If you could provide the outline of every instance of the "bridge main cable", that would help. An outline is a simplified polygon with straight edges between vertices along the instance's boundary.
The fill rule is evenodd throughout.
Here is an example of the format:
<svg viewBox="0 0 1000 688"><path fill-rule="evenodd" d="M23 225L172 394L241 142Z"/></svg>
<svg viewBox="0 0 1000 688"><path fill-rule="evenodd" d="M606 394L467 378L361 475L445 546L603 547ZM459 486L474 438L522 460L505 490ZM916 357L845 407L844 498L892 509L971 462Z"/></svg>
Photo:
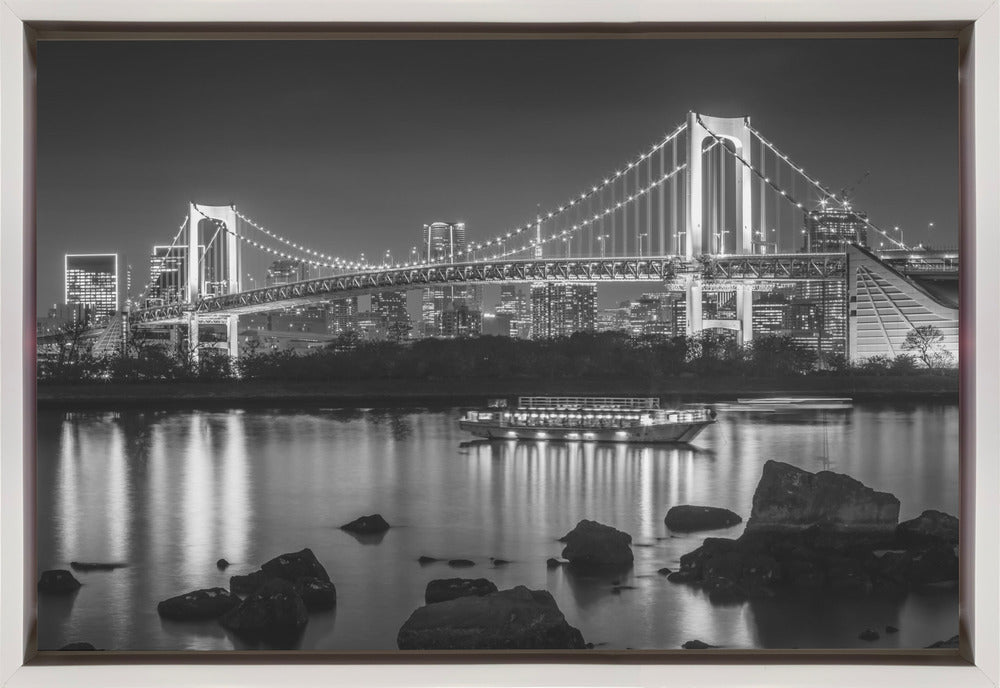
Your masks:
<svg viewBox="0 0 1000 688"><path fill-rule="evenodd" d="M688 124L684 122L651 147L648 151L641 154L635 159L626 163L625 167L616 171L606 177L600 182L578 196L572 197L565 203L552 210L539 212L539 219L546 221L557 217L600 193L610 185L618 181L622 176L671 142L686 130ZM524 232L535 228L537 222L531 222L511 229L488 240L471 244L459 253L467 256L490 246L495 245L500 248L504 242Z"/></svg>

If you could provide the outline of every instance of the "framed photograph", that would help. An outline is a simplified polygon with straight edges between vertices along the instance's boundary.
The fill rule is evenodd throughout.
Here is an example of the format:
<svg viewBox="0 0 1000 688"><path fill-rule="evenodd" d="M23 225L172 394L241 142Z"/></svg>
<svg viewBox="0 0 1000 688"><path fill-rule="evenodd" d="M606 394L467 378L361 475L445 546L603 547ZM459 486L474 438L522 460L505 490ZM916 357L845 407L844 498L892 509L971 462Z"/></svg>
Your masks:
<svg viewBox="0 0 1000 688"><path fill-rule="evenodd" d="M294 16L249 3L223 8L47 3L3 7L3 226L4 344L3 483L3 680L13 686L78 684L82 675L128 685L323 682L465 685L488 664L492 683L558 685L819 683L997 684L997 468L987 459L996 440L998 327L989 307L997 220L1000 14L995 4L864 6L834 17L817 3L780 11L749 5L690 16L684 6L651 7L640 16L609 8L455 7L304 7Z"/></svg>

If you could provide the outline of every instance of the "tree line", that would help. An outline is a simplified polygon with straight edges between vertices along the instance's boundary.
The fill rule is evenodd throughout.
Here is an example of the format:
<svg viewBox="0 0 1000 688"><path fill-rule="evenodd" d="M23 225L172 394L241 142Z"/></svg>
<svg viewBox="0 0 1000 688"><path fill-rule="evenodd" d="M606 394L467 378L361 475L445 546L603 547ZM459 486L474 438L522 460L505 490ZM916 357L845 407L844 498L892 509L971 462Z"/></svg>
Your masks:
<svg viewBox="0 0 1000 688"><path fill-rule="evenodd" d="M252 351L232 361L219 350L206 348L195 355L181 344L173 351L142 339L141 333L129 338L129 345L116 355L97 357L67 339L54 355L38 360L38 380L67 383L82 382L215 381L236 379L270 381L324 381L381 379L421 380L473 377L492 378L552 379L582 377L664 378L678 376L728 376L777 378L813 374L836 375L909 375L938 370L948 362L940 345L940 333L927 332L904 353L894 357L876 356L852 365L843 354L826 354L820 360L815 351L784 335L759 335L746 344L739 344L733 336L708 330L694 337L632 337L623 332L596 333L580 332L567 337L543 340L529 340L492 336L458 339L425 339L406 342L388 341L362 341L352 334L343 335L326 348L303 354L286 351Z"/></svg>

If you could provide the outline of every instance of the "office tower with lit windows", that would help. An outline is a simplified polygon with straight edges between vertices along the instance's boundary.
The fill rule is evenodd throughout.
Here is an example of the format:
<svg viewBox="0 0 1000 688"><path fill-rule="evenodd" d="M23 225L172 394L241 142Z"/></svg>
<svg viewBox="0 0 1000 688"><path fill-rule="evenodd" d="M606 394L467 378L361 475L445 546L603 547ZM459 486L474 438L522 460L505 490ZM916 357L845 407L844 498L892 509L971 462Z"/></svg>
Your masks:
<svg viewBox="0 0 1000 688"><path fill-rule="evenodd" d="M449 338L464 338L482 335L483 322L482 313L463 302L450 303L442 314L442 336Z"/></svg>
<svg viewBox="0 0 1000 688"><path fill-rule="evenodd" d="M64 258L64 300L66 304L78 307L79 317L85 317L90 325L100 325L107 322L112 315L119 310L118 254L66 254Z"/></svg>
<svg viewBox="0 0 1000 688"><path fill-rule="evenodd" d="M184 245L159 245L153 247L150 257L150 279L145 301L142 305L147 307L183 301L187 285L187 259L188 247ZM199 247L200 255L204 252L204 247Z"/></svg>
<svg viewBox="0 0 1000 688"><path fill-rule="evenodd" d="M813 210L806 214L802 248L804 252L843 252L847 244L858 244L864 247L868 247L867 234L867 217L864 213L847 208L834 209L821 207Z"/></svg>
<svg viewBox="0 0 1000 688"><path fill-rule="evenodd" d="M570 335L575 332L595 330L596 320L597 286L593 283L584 283L549 282L533 284L531 288L531 339L545 339Z"/></svg>
<svg viewBox="0 0 1000 688"><path fill-rule="evenodd" d="M408 338L411 327L409 313L407 307L407 296L406 291L389 290L375 293L371 298L371 312L376 319L380 330L386 337L398 340Z"/></svg>
<svg viewBox="0 0 1000 688"><path fill-rule="evenodd" d="M754 335L777 335L785 333L790 329L789 300L786 295L778 291L761 293L752 305L752 319Z"/></svg>
<svg viewBox="0 0 1000 688"><path fill-rule="evenodd" d="M358 311L358 303L357 296L332 300L329 304L328 309L329 314L328 321L328 330L330 334L343 334L351 331L355 328Z"/></svg>
<svg viewBox="0 0 1000 688"><path fill-rule="evenodd" d="M445 310L452 306L464 304L473 310L479 311L478 291L468 286L432 286L424 289L421 304L420 334L425 337L439 337L446 336L442 320ZM466 261L466 228L464 223L456 222L434 222L423 226L420 254L421 260L430 263L452 263Z"/></svg>
<svg viewBox="0 0 1000 688"><path fill-rule="evenodd" d="M519 285L515 284L503 284L500 289L500 297L499 302L495 310L497 317L502 319L508 326L508 331L503 334L516 338L528 338L530 334L531 319L530 314L530 308Z"/></svg>
<svg viewBox="0 0 1000 688"><path fill-rule="evenodd" d="M847 286L844 280L811 280L798 283L795 288L795 296L794 301L798 303L802 312L811 312L812 320L808 339L803 338L802 343L812 349L818 354L846 353L847 341Z"/></svg>

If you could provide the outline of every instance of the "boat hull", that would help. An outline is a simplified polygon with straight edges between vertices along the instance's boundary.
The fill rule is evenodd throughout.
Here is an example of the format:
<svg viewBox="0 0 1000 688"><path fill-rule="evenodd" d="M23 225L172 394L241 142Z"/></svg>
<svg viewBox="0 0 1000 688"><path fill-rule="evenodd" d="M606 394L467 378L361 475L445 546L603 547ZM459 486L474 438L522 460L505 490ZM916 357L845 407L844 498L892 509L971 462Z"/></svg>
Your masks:
<svg viewBox="0 0 1000 688"><path fill-rule="evenodd" d="M460 420L460 428L482 438L491 439L509 439L635 443L689 443L707 426L713 424L714 420L672 423L624 428L578 428L514 426L476 421Z"/></svg>

